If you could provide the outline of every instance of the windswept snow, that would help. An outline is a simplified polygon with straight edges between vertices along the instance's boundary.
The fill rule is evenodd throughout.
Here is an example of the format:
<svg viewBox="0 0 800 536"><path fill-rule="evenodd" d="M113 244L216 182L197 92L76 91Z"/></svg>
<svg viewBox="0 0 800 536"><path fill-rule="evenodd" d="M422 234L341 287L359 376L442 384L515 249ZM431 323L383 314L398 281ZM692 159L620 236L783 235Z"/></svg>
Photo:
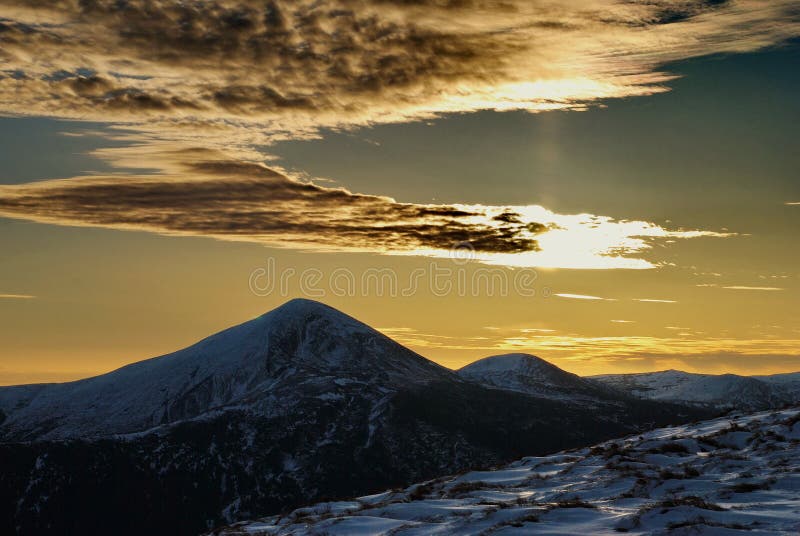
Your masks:
<svg viewBox="0 0 800 536"><path fill-rule="evenodd" d="M437 479L397 490L344 502L324 503L296 510L287 515L237 524L217 532L224 535L244 534L285 535L318 534L341 535L359 534L383 535L477 534L602 535L620 534L797 535L800 531L800 410L794 409L712 420L690 425L665 428L588 448L542 457L529 457L492 471L479 471Z"/></svg>

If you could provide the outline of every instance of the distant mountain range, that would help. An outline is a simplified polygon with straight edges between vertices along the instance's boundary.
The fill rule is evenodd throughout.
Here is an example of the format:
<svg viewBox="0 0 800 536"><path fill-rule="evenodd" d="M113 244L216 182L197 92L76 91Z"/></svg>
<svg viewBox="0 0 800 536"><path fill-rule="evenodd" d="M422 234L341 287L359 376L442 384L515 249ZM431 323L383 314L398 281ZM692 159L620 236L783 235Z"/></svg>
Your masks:
<svg viewBox="0 0 800 536"><path fill-rule="evenodd" d="M735 410L752 411L780 408L800 403L800 373L793 373L750 377L731 374L711 375L670 370L654 372L581 377L565 371L542 359L528 354L508 354L483 358L456 371L462 378L494 388L514 391L552 399L568 401L573 404L590 404L599 400L606 400L626 394L638 399L670 402L721 411Z"/></svg>
<svg viewBox="0 0 800 536"><path fill-rule="evenodd" d="M544 454L645 430L649 427L693 421L715 414L713 409L639 399L598 382L577 377L532 356L502 356L484 360L456 372L437 365L347 315L314 301L294 300L273 311L170 355L135 363L105 375L69 383L0 388L0 533L37 534L193 534L242 519L275 513L313 501L368 493L470 468L493 466L522 456Z"/></svg>
<svg viewBox="0 0 800 536"><path fill-rule="evenodd" d="M689 373L675 370L657 372L595 376L588 379L599 382L642 399L660 400L726 410L736 409L745 411L784 407L788 405L800 403L800 373L781 374L769 376L742 376L731 374L714 375Z"/></svg>

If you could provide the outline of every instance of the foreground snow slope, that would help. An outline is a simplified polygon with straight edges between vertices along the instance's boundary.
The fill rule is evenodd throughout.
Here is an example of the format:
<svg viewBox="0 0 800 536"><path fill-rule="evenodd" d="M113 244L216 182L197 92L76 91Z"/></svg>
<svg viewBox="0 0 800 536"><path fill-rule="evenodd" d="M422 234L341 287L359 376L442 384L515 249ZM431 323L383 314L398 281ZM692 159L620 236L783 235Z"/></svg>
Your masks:
<svg viewBox="0 0 800 536"><path fill-rule="evenodd" d="M323 503L280 516L238 524L223 530L221 534L345 534L539 534L543 535L606 534L734 534L767 535L800 533L800 408L713 420L691 425L665 428L588 448L542 457L528 457L496 470L474 472L430 481L407 488L343 502Z"/></svg>

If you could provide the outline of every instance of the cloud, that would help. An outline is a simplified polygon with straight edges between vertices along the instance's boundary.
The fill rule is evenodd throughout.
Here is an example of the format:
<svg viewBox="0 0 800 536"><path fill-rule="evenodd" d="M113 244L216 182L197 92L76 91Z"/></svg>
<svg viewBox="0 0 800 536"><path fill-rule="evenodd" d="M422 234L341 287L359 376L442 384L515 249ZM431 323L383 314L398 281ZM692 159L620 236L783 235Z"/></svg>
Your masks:
<svg viewBox="0 0 800 536"><path fill-rule="evenodd" d="M793 206L800 206L800 202L787 202L786 205Z"/></svg>
<svg viewBox="0 0 800 536"><path fill-rule="evenodd" d="M323 127L338 128L426 118L441 113L519 109L535 112L556 109L582 109L600 99L647 95L666 91L671 75L659 71L659 66L679 59L715 53L751 51L798 35L800 19L794 0L759 1L660 0L648 3L595 0L555 3L538 0L490 0L393 2L386 0L213 0L198 2L134 0L51 1L5 0L0 8L0 113L51 116L125 123L150 135L173 140L202 140L217 147L237 145L246 152L252 144L288 137L314 136Z"/></svg>
<svg viewBox="0 0 800 536"><path fill-rule="evenodd" d="M396 202L390 198L355 194L343 189L327 188L290 179L281 173L260 165L231 161L192 161L177 175L110 177L89 177L40 182L19 186L0 186L0 214L54 223L146 230L169 234L197 235L236 240L256 241L281 246L329 250L382 252L421 249L446 249L467 240L476 251L511 253L538 250L535 237L546 229L545 225L527 220L504 221L497 217L507 209L494 207L442 205L419 205Z"/></svg>
<svg viewBox="0 0 800 536"><path fill-rule="evenodd" d="M676 303L678 302L674 300L664 299L657 299L644 298L640 299L634 299L634 301L642 302L647 303Z"/></svg>
<svg viewBox="0 0 800 536"><path fill-rule="evenodd" d="M100 226L253 241L288 247L445 257L454 242L470 241L480 262L497 265L592 269L648 269L661 265L645 254L657 243L675 239L733 236L706 230L669 229L651 222L618 220L593 214L561 215L539 206L418 205L302 182L264 165L264 147L279 139L313 137L326 128L341 129L430 118L441 114L493 110L581 110L604 99L650 95L666 91L673 76L659 69L667 62L714 53L752 51L800 34L800 15L793 0L759 1L660 0L648 3L595 0L555 3L538 0L416 0L408 3L379 0L212 0L200 2L90 0L5 0L0 7L0 115L37 115L112 123L132 148L94 151L117 168L159 168L159 175L115 174L0 188L0 210L4 215L60 224ZM224 148L225 157L207 155Z"/></svg>
<svg viewBox="0 0 800 536"><path fill-rule="evenodd" d="M587 300L612 301L616 301L605 298L589 295L574 294L564 293L558 293L553 295L555 296L568 299Z"/></svg>
<svg viewBox="0 0 800 536"><path fill-rule="evenodd" d="M0 294L0 299L34 299L37 297L32 295L19 294Z"/></svg>
<svg viewBox="0 0 800 536"><path fill-rule="evenodd" d="M738 285L740 286L726 286L722 287L723 289L734 290L744 290L765 291L781 291L785 289L777 287L770 287L748 286L744 286Z"/></svg>
<svg viewBox="0 0 800 536"><path fill-rule="evenodd" d="M451 258L454 246L472 255L477 262L515 266L542 266L568 268L652 268L658 265L640 256L660 240L671 238L725 237L731 234L691 230L670 230L645 221L621 221L594 215L561 215L537 206L448 205L400 203L391 198L357 193L299 180L264 165L232 159L217 151L166 147L163 143L150 146L141 145L105 151L107 158L115 165L128 168L145 163L160 170L156 174L92 176L0 186L0 215L55 224L141 230L172 235L189 235L255 242L274 246L323 251L347 251Z"/></svg>
<svg viewBox="0 0 800 536"><path fill-rule="evenodd" d="M651 222L613 219L609 217L589 214L565 215L555 213L540 206L513 206L516 215L526 221L547 222L548 229L536 238L540 248L536 251L513 253L497 252L475 256L482 262L504 266L587 269L649 269L661 266L658 262L644 258L643 254L649 251L655 243L668 243L670 239L723 238L738 236L734 233L700 230L668 229ZM441 257L445 252L414 252L414 254L430 254Z"/></svg>
<svg viewBox="0 0 800 536"><path fill-rule="evenodd" d="M617 319L613 319L609 321L613 323L627 324L630 323L635 323L635 321L629 320Z"/></svg>

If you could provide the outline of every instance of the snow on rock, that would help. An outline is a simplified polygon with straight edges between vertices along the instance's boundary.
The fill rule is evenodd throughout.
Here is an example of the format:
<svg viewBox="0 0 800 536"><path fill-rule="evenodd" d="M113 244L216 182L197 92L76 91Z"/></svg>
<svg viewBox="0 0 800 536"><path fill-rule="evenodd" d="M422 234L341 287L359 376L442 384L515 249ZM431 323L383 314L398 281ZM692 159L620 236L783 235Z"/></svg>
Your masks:
<svg viewBox="0 0 800 536"><path fill-rule="evenodd" d="M222 535L250 534L277 535L328 534L477 535L481 534L596 535L626 534L793 535L800 533L800 408L700 422L696 424L661 429L592 447L543 457L528 457L493 471L477 471L438 479L352 501L319 504L280 516L240 523L215 532Z"/></svg>

